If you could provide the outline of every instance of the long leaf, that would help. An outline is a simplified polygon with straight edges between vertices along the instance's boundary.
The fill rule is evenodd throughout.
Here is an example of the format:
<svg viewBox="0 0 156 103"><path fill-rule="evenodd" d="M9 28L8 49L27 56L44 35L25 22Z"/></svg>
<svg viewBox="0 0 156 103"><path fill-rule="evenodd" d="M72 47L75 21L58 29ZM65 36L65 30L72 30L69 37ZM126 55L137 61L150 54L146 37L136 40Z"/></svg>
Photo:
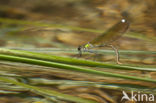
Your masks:
<svg viewBox="0 0 156 103"><path fill-rule="evenodd" d="M27 51L21 50L13 50L0 48L0 53L3 54L18 56L23 57L28 57L30 58L44 60L49 61L62 63L66 64L79 65L85 66L96 67L108 68L124 70L135 70L150 71L156 71L156 68L150 68L140 67L136 67L121 65L110 64L98 62L86 60L74 58L64 57L52 55L45 54L43 53L39 53Z"/></svg>
<svg viewBox="0 0 156 103"><path fill-rule="evenodd" d="M35 59L21 57L15 56L6 55L0 54L0 59L3 60L11 61L15 62L19 62L31 64L43 66L52 67L62 69L74 71L85 73L91 74L107 77L113 77L127 79L141 81L149 82L154 83L156 83L156 80L152 79L138 77L125 75L118 74L109 72L104 72L90 69L84 68L79 67L65 64L53 62L46 61Z"/></svg>

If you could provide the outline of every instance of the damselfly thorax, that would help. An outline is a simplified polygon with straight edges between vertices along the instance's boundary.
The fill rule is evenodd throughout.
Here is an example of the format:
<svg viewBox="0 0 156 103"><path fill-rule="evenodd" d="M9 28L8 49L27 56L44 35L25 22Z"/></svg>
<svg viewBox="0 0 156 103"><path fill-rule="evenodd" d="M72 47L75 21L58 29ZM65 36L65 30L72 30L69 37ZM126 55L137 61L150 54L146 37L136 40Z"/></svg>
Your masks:
<svg viewBox="0 0 156 103"><path fill-rule="evenodd" d="M87 50L93 48L98 47L102 47L107 46L113 48L114 52L115 50L116 56L116 60L118 64L120 64L119 59L119 55L118 51L111 43L113 42L122 36L127 30L129 26L129 22L125 19L122 19L105 32L101 34L102 35L96 37L96 38L84 45L78 47L78 50L81 57L83 51L84 52L90 52Z"/></svg>

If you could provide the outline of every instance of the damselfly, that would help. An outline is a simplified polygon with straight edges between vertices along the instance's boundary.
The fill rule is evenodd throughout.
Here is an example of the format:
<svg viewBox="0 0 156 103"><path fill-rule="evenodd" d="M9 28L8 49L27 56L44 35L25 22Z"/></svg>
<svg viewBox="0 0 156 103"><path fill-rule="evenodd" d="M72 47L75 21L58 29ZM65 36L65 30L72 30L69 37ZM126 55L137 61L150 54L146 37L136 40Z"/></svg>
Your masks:
<svg viewBox="0 0 156 103"><path fill-rule="evenodd" d="M116 61L118 64L122 64L119 62L119 54L118 49L115 48L111 43L116 40L120 37L126 32L129 27L129 22L125 19L123 19L121 20L105 32L91 41L84 45L78 47L79 54L80 56L82 55L82 51L85 52L92 52L90 51L89 50L89 49L99 47L103 47L107 46L110 47L115 51L116 55Z"/></svg>

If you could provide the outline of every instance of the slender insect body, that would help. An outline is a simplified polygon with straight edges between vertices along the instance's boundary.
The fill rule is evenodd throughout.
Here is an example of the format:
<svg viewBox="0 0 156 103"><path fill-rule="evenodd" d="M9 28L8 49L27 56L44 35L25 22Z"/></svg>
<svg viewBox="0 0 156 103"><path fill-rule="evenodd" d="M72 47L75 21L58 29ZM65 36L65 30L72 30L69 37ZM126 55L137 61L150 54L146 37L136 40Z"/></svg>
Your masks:
<svg viewBox="0 0 156 103"><path fill-rule="evenodd" d="M98 36L94 39L88 43L82 46L79 46L78 50L81 57L82 50L84 52L88 51L88 49L95 47L101 47L108 46L114 49L115 52L117 57L117 62L119 65L119 54L117 49L112 45L110 44L119 38L126 32L129 27L129 22L125 19L123 19L121 20L105 32L103 33L99 36Z"/></svg>

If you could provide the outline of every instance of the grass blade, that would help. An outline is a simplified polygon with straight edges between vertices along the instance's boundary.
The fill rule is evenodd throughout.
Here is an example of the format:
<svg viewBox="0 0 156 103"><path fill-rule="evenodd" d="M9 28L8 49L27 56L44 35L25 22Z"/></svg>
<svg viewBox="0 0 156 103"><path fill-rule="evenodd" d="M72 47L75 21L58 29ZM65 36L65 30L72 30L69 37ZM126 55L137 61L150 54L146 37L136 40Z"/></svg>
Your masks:
<svg viewBox="0 0 156 103"><path fill-rule="evenodd" d="M98 62L86 60L74 58L64 57L52 55L45 54L43 53L39 53L27 51L21 50L13 50L0 48L0 53L3 54L18 56L22 57L26 57L34 59L47 60L45 61L57 62L67 64L76 65L87 66L94 67L109 68L123 70L134 70L149 71L156 71L156 68L150 68L140 67L136 67L121 65L109 64Z"/></svg>
<svg viewBox="0 0 156 103"><path fill-rule="evenodd" d="M119 78L132 80L143 81L147 82L156 83L156 80L147 78L136 77L134 76L123 75L109 72L104 72L90 69L84 68L79 67L65 64L53 62L46 61L35 59L21 57L15 56L6 55L0 54L0 59L3 60L11 61L15 62L19 62L31 64L43 66L52 67L62 69L74 71L79 72L91 74L97 75L98 77L98 75L106 77L114 77Z"/></svg>
<svg viewBox="0 0 156 103"><path fill-rule="evenodd" d="M0 77L0 81L1 81L14 84L18 86L20 86L28 89L32 91L31 92L37 93L36 92L40 94L40 95L44 94L42 95L54 96L60 99L71 101L79 103L99 103L95 101L94 101L81 98L65 94L63 94L59 92L51 90L41 88L34 86L29 85L19 82L8 79L10 78Z"/></svg>

